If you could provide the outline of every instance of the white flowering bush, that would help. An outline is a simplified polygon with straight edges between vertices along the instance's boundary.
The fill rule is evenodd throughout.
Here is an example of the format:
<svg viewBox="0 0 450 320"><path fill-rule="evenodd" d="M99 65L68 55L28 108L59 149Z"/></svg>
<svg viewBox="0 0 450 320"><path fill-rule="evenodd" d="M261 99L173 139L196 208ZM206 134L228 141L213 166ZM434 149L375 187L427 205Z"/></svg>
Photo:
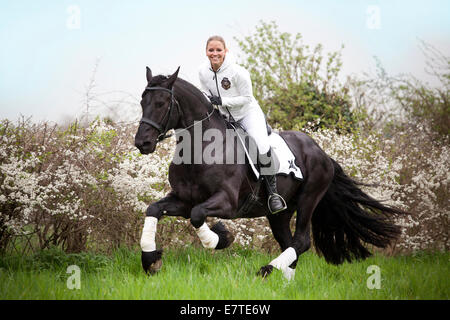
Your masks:
<svg viewBox="0 0 450 320"><path fill-rule="evenodd" d="M449 232L450 196L449 192L450 174L450 145L448 139L435 139L435 134L427 123L421 123L407 126L403 129L396 132L395 136L387 140L389 144L384 151L389 154L391 162L395 161L402 165L398 170L396 181L398 185L393 193L392 198L401 203L412 215L399 220L399 224L403 227L403 236L398 245L399 249L414 250L436 249L443 250L450 250Z"/></svg>
<svg viewBox="0 0 450 320"><path fill-rule="evenodd" d="M3 119L0 124L0 249L18 248L24 251L60 246L69 251L79 251L91 248L109 249L123 245L135 245L139 243L146 208L149 204L162 198L170 189L167 177L168 168L175 149L175 138L159 143L156 153L143 157L134 146L135 125L113 125L105 121L96 120L85 128L76 123L65 129L60 127L22 121L15 124ZM330 130L307 131L328 154L341 164L347 173L360 181L374 186L364 188L371 196L413 213L409 216L400 217L397 222L403 229L402 238L391 248L395 251L406 251L430 249L448 250L449 166L450 152L448 143L434 140L429 128L424 125L409 125L389 137L374 131L367 134L339 134ZM267 251L279 250L266 218L223 221L235 237L235 244L246 247L261 248ZM167 217L158 224L157 242L161 247L200 244L190 222L182 218ZM294 229L294 218L290 227Z"/></svg>
<svg viewBox="0 0 450 320"><path fill-rule="evenodd" d="M349 134L341 135L329 130L307 131L330 156L340 163L346 172L357 180L373 186L363 188L367 193L389 205L395 206L411 213L411 215L396 217L396 223L402 227L402 237L390 248L395 252L424 250L431 249L448 250L450 246L449 237L449 215L450 149L448 141L436 140L432 131L425 123L408 125L395 130L395 134L388 138L381 132L373 131L369 134Z"/></svg>
<svg viewBox="0 0 450 320"><path fill-rule="evenodd" d="M45 124L34 124L23 121L16 125L4 119L0 125L0 138L2 142L0 149L0 248L5 249L13 240L26 239L20 243L27 249L46 248L60 244L66 251L82 251L92 244L104 248L108 248L138 241L143 213L148 203L161 198L166 187L166 176L170 152L160 152L148 157L142 157L135 151L133 145L135 128L116 127L99 120L92 122L86 129L75 123L65 129Z"/></svg>

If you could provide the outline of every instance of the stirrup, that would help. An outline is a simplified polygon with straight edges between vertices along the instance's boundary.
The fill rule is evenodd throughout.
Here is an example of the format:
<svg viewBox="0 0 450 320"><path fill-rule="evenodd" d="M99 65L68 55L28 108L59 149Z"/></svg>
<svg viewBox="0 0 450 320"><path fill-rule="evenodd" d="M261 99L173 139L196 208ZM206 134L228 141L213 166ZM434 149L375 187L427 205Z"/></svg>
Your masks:
<svg viewBox="0 0 450 320"><path fill-rule="evenodd" d="M282 196L276 193L274 193L269 196L267 201L267 205L271 214L275 214L285 210L287 207L286 203ZM281 200L283 204L283 208L280 209L275 211L272 211L270 204L271 197L278 196Z"/></svg>

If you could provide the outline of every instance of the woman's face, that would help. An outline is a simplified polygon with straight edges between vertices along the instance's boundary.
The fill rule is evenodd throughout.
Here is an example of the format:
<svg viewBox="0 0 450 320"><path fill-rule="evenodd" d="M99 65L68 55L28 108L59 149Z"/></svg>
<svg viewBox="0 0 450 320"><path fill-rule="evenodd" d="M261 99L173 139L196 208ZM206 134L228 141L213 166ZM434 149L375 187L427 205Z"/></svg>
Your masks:
<svg viewBox="0 0 450 320"><path fill-rule="evenodd" d="M216 71L218 70L223 63L226 54L226 50L223 43L221 41L213 40L208 43L206 50L206 54L208 58L210 61L212 68Z"/></svg>

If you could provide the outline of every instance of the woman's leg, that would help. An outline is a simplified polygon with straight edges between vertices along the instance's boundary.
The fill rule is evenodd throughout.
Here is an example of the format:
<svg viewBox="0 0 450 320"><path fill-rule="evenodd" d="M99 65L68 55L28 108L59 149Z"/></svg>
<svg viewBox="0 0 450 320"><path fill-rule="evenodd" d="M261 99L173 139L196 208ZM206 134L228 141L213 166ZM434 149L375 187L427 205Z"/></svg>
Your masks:
<svg viewBox="0 0 450 320"><path fill-rule="evenodd" d="M248 134L254 139L257 146L260 154L265 154L269 151L270 147L267 131L266 121L263 113L260 108L256 108L251 111L243 118L239 120L240 124L244 127Z"/></svg>
<svg viewBox="0 0 450 320"><path fill-rule="evenodd" d="M272 154L267 131L266 121L262 110L258 108L250 112L244 118L240 120L240 122L247 132L254 140L258 148L259 155L258 156L258 165L260 173L265 183L269 196L269 210L273 213L277 213L286 209L286 203L278 193L276 181L276 165Z"/></svg>

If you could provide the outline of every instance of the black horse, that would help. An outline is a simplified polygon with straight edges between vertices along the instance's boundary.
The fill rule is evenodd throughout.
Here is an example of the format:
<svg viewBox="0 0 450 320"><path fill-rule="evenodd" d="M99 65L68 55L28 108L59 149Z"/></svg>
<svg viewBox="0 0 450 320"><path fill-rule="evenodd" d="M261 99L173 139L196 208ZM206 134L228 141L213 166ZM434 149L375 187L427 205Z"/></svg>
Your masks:
<svg viewBox="0 0 450 320"><path fill-rule="evenodd" d="M295 131L283 131L279 133L289 146L296 158L296 163L303 173L303 181L296 180L289 176L281 176L277 178L278 191L286 201L287 209L277 214L271 214L267 207L255 205L247 210L240 210L252 192L256 191L258 184L249 165L245 163L196 163L194 158L199 156L195 149L194 136L195 126L204 131L213 128L226 135L227 125L222 115L214 109L209 100L195 86L177 77L179 69L170 76L152 76L151 70L147 67L147 85L142 95L141 103L143 115L135 137L135 144L142 154L148 154L155 151L157 143L166 137L170 128L190 132L192 153L187 157L191 162L171 163L169 170L169 181L172 189L167 196L147 207L146 217L156 222L150 227L144 226L142 245L142 264L145 271L151 273L157 271L161 265L162 250L157 250L154 241L157 221L164 215L179 216L189 219L198 232L203 244L208 248L208 239L203 239L216 235L219 240L212 243L215 249L227 248L235 238L219 221L211 230L205 226L206 217L215 217L225 219L267 217L273 233L283 252L279 257L259 270L259 274L267 276L276 268L285 271L288 266L292 272L299 256L311 247L310 229L316 251L330 263L340 264L346 260L364 259L371 255L365 244L386 248L400 233L400 228L391 222L394 215L405 213L401 210L385 205L360 190L361 184L346 175L340 165L326 154L313 139L304 133ZM295 230L293 235L289 226L293 213L297 212ZM260 188L258 194L259 199L267 199L266 188ZM201 140L202 148L206 147L210 142Z"/></svg>

